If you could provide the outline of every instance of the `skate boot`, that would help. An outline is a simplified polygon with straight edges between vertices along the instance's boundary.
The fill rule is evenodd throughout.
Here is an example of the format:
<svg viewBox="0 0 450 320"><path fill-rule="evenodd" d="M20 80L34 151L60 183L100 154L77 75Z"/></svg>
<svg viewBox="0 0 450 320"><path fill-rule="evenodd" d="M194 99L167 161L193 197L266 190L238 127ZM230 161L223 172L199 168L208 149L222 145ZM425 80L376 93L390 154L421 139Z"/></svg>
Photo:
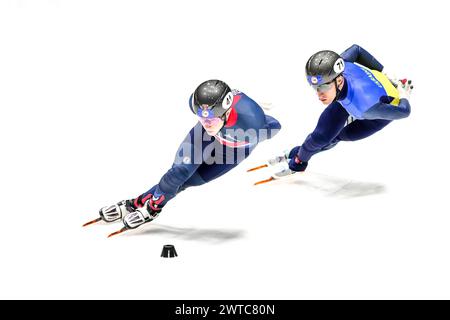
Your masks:
<svg viewBox="0 0 450 320"><path fill-rule="evenodd" d="M164 196L157 197L153 196L148 200L147 200L143 207L135 210L135 211L129 213L123 217L123 221L125 228L130 229L134 229L145 223L149 222L157 218L160 213L162 209L162 204L165 199Z"/></svg>
<svg viewBox="0 0 450 320"><path fill-rule="evenodd" d="M113 222L118 220L122 218L135 210L135 208L131 200L124 200L120 202L111 206L102 207L99 211L100 216L104 222Z"/></svg>
<svg viewBox="0 0 450 320"><path fill-rule="evenodd" d="M103 220L108 223L120 220L122 218L131 212L132 212L138 208L133 204L137 201L133 200L123 200L116 204L109 206L102 207L99 211L100 217L88 222L82 225L84 227L96 223Z"/></svg>

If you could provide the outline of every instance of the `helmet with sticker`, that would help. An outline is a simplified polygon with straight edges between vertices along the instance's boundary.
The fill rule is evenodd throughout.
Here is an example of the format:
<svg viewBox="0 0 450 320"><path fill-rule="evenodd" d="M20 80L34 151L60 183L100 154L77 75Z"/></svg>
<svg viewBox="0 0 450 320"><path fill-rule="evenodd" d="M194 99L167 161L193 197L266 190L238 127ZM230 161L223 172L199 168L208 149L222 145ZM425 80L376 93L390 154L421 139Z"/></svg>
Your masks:
<svg viewBox="0 0 450 320"><path fill-rule="evenodd" d="M324 84L329 84L340 75L344 72L345 68L345 62L340 55L332 51L328 50L324 50L316 53L310 57L306 64L305 70L308 83L312 86L316 88Z"/></svg>
<svg viewBox="0 0 450 320"><path fill-rule="evenodd" d="M209 80L200 84L192 95L191 106L193 113L203 118L220 118L227 112L232 105L233 101L233 94L229 86L224 82L220 80Z"/></svg>

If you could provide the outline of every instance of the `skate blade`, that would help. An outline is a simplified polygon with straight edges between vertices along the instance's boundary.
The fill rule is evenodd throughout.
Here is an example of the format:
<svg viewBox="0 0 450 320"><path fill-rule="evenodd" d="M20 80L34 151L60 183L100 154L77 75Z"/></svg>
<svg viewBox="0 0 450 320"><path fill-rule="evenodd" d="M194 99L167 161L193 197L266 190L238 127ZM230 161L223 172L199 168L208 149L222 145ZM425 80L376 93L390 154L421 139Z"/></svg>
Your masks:
<svg viewBox="0 0 450 320"><path fill-rule="evenodd" d="M113 236L117 235L126 231L129 230L127 227L123 227L123 228L108 235L108 239L109 238Z"/></svg>
<svg viewBox="0 0 450 320"><path fill-rule="evenodd" d="M99 218L95 219L86 223L82 225L82 227L86 227L87 226L98 222L102 220L102 218Z"/></svg>
<svg viewBox="0 0 450 320"><path fill-rule="evenodd" d="M284 155L280 155L268 160L268 163L252 168L247 170L247 172L250 172L264 168L275 166L285 163L287 163L288 158Z"/></svg>
<svg viewBox="0 0 450 320"><path fill-rule="evenodd" d="M275 180L275 179L274 177L270 177L269 179L259 181L253 184L256 185L254 186L270 182L271 181Z"/></svg>
<svg viewBox="0 0 450 320"><path fill-rule="evenodd" d="M275 173L273 176L267 179L259 181L253 184L256 185L254 186L270 182L271 181L272 181L284 178L288 176L290 176L296 172L293 171L289 169L284 169L280 171Z"/></svg>
<svg viewBox="0 0 450 320"><path fill-rule="evenodd" d="M268 166L267 164L263 164L265 165L258 166L247 170L247 172L250 172L258 170L264 168L268 167Z"/></svg>

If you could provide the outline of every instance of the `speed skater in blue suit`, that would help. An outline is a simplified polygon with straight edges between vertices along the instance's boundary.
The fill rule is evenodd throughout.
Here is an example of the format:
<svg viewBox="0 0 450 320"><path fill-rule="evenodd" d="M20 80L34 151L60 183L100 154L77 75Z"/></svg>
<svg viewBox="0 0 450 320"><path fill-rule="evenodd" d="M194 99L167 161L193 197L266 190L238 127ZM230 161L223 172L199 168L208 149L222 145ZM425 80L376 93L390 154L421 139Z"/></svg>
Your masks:
<svg viewBox="0 0 450 320"><path fill-rule="evenodd" d="M319 152L333 148L341 141L354 141L364 139L379 131L393 121L408 117L411 111L409 97L413 87L410 80L392 80L382 73L384 67L378 60L360 46L354 44L340 55L332 51L326 50L318 52L311 56L306 65L306 77L309 84L316 92L319 100L327 106L322 113L313 132L308 135L302 145L292 148L289 154L289 168L293 171L303 171L307 168L309 159Z"/></svg>
<svg viewBox="0 0 450 320"><path fill-rule="evenodd" d="M117 203L100 209L100 217L92 222L103 220L107 222L111 222L122 219L124 226L121 230L133 229L156 218L164 206L179 193L188 188L205 184L225 174L234 168L247 158L259 143L276 135L281 128L280 123L274 118L266 114L258 104L244 93L237 90L232 90L225 82L218 80L208 80L199 85L189 99L189 109L198 117L198 122L189 132L179 147L171 167L152 188L135 198Z"/></svg>

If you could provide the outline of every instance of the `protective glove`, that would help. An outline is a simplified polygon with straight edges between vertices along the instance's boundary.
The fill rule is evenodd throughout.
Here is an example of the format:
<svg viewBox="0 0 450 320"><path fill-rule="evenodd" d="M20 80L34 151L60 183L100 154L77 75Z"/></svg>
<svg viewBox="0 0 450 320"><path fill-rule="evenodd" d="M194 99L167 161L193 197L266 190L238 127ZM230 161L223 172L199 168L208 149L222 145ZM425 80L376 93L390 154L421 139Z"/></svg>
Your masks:
<svg viewBox="0 0 450 320"><path fill-rule="evenodd" d="M290 159L289 162L289 169L296 172L301 172L305 171L308 165L308 161L301 161L298 155L299 150L301 146L295 146L290 152L288 158Z"/></svg>
<svg viewBox="0 0 450 320"><path fill-rule="evenodd" d="M403 79L404 80L399 80L397 83L397 89L399 93L399 98L401 99L405 99L409 100L411 92L413 88L412 82L411 80Z"/></svg>

